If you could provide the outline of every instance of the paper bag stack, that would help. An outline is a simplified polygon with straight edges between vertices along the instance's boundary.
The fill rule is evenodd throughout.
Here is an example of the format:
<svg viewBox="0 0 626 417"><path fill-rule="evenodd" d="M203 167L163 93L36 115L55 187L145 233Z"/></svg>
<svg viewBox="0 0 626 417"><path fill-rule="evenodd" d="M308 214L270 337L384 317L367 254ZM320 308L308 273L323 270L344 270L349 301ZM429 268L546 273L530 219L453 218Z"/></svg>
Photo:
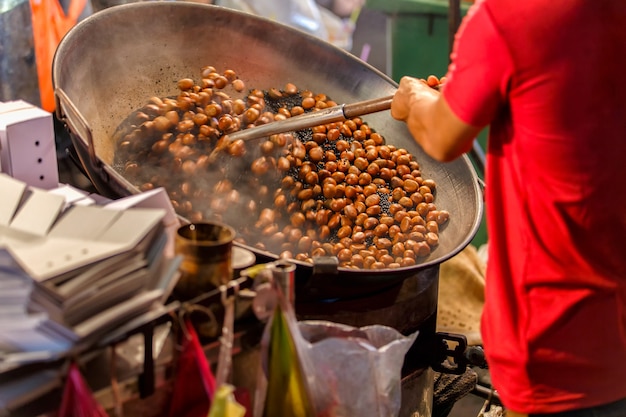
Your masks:
<svg viewBox="0 0 626 417"><path fill-rule="evenodd" d="M163 255L169 241L165 221L171 214L166 209L127 207L118 201L109 205L87 204L68 201L66 193L37 189L6 175L0 174L0 298L11 301L0 305L0 359L27 355L44 357L62 354L77 344L95 340L120 325L164 302L177 278L177 265L174 259Z"/></svg>

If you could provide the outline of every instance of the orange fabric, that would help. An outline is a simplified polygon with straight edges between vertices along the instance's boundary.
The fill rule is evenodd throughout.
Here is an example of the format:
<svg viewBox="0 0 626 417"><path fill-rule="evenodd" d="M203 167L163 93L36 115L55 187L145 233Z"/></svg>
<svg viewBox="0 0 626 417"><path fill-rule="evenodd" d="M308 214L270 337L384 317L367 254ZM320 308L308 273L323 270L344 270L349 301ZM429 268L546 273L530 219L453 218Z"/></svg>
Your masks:
<svg viewBox="0 0 626 417"><path fill-rule="evenodd" d="M67 16L58 0L30 0L31 14L38 79L41 103L43 109L50 112L54 111L55 105L52 82L52 63L55 51L63 36L77 23L78 19L86 4L86 0L71 0Z"/></svg>

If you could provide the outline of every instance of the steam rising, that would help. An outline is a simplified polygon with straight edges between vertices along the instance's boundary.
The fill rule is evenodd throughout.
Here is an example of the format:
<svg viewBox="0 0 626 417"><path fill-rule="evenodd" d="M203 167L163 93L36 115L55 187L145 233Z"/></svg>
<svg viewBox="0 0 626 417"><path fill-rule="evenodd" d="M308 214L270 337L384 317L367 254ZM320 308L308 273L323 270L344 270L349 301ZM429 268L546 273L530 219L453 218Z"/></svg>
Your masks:
<svg viewBox="0 0 626 417"><path fill-rule="evenodd" d="M448 214L434 207L434 181L422 179L418 164L407 151L384 145L384 139L359 119L275 135L259 140L230 142L228 134L305 112L337 105L324 94L298 89L290 83L281 90L275 88L265 91L250 89L245 100L233 99L227 92L231 89L242 91L242 82L231 69L220 73L211 66L202 69L201 82L181 78L178 82L179 96L166 98L152 97L146 105L130 114L113 135L116 146L114 168L141 190L165 187L177 212L192 222L215 220L231 225L237 232L237 241L281 256L311 262L314 255L338 256L343 267L383 269L415 265L417 259L428 256L437 246L439 226L447 222ZM337 192L326 192L328 182L337 188ZM343 195L346 187L354 191L354 196ZM406 216L395 216L398 210L406 211Z"/></svg>

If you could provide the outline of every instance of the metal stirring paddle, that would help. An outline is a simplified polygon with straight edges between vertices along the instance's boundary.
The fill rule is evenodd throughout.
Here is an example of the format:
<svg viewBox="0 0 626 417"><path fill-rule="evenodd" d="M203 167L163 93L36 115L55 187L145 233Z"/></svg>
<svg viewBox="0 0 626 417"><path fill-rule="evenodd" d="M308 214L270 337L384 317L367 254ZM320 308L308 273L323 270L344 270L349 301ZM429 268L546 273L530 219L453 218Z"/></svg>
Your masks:
<svg viewBox="0 0 626 417"><path fill-rule="evenodd" d="M225 140L213 150L210 156L213 160L217 153L224 149L228 144L238 140L248 141L265 137L275 134L299 130L325 124L343 121L360 116L390 109L393 96L388 96L380 98L373 99L347 104L342 104L284 119L238 131L224 137Z"/></svg>

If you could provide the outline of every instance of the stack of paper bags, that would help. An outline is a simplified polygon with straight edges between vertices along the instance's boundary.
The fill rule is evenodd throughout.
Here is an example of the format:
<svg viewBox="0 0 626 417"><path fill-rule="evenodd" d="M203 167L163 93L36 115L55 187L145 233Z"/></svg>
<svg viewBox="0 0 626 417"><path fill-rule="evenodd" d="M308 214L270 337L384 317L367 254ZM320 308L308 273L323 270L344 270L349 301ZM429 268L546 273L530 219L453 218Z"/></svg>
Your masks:
<svg viewBox="0 0 626 417"><path fill-rule="evenodd" d="M0 308L0 354L33 353L54 355L66 351L78 343L96 339L125 322L164 302L178 277L176 259L163 255L170 241L166 229L173 215L168 209L127 207L142 199L130 196L129 201L117 201L107 205L69 204L63 194L33 188L4 174L0 176L0 262L0 288L10 288L16 299L10 309Z"/></svg>

